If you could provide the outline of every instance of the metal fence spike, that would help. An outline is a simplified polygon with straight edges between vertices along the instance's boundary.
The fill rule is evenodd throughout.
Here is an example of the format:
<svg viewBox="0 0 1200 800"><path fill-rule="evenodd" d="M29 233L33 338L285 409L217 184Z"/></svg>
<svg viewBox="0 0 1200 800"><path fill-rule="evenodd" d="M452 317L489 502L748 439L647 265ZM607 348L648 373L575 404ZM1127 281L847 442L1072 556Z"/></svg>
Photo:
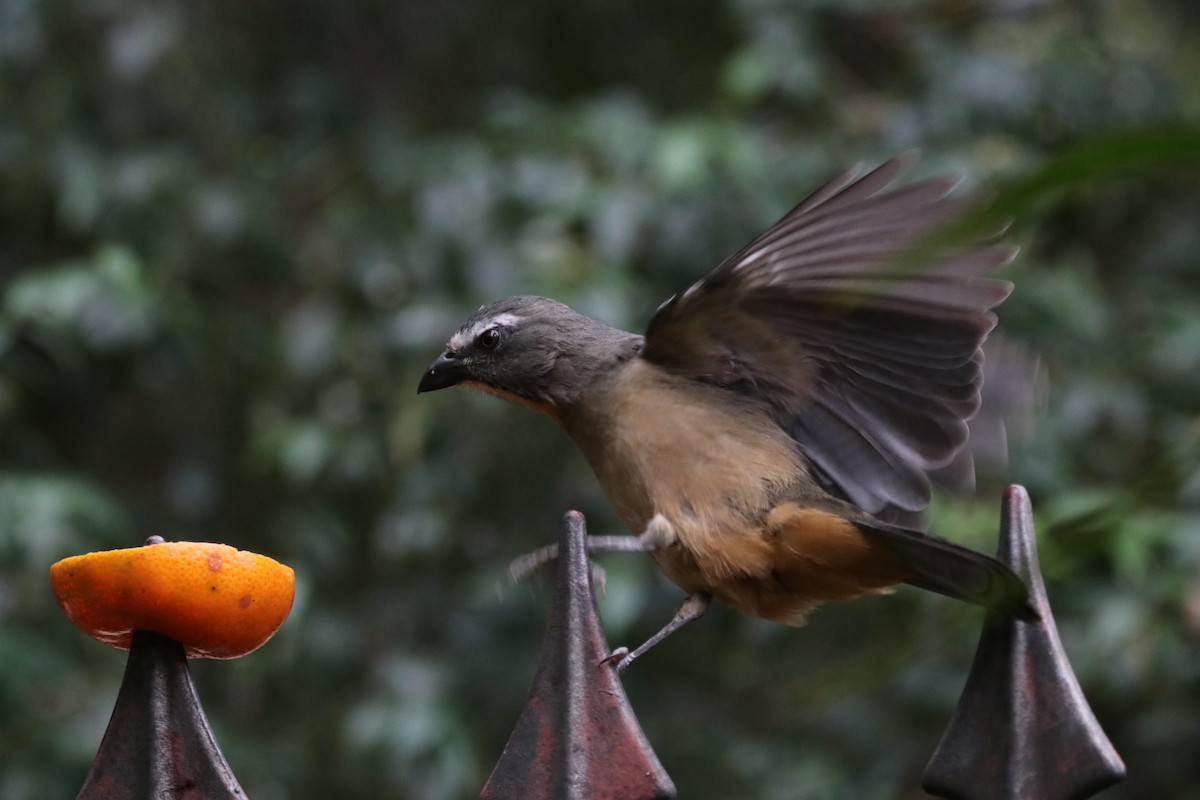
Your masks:
<svg viewBox="0 0 1200 800"><path fill-rule="evenodd" d="M999 556L1028 582L1032 603L1042 620L1032 623L991 618L986 623L967 682L954 717L924 772L923 785L930 794L954 800L1084 800L1125 778L1125 766L1097 722L1082 693L1060 642L1038 563L1031 504L1023 486L1008 486L1002 505Z"/></svg>
<svg viewBox="0 0 1200 800"><path fill-rule="evenodd" d="M610 652L601 629L592 585L583 514L572 511L565 516L559 550L556 584L548 627L529 697L509 740L482 793L482 800L646 800L675 797L675 788L644 736L625 695L614 665L602 662Z"/></svg>
<svg viewBox="0 0 1200 800"><path fill-rule="evenodd" d="M167 636L139 631L134 634L120 691L100 748L77 799L82 800L108 800L115 798L214 800L245 800L245 795L220 751L195 692L182 645Z"/></svg>

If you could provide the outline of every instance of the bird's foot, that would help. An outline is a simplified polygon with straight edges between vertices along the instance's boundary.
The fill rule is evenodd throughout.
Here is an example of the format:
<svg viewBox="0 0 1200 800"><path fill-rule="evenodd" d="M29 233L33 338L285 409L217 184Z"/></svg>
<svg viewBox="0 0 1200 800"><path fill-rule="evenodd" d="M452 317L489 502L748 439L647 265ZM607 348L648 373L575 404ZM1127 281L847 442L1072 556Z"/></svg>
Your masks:
<svg viewBox="0 0 1200 800"><path fill-rule="evenodd" d="M515 584L523 581L540 569L548 565L556 562L558 555L558 545L556 543L542 547L518 557L511 562L508 568L508 575L511 583ZM594 562L589 561L589 565L592 582L601 592L605 591L607 583L607 574L602 566Z"/></svg>
<svg viewBox="0 0 1200 800"><path fill-rule="evenodd" d="M541 547L517 557L510 562L508 569L508 575L511 582L517 584L542 567L557 560L559 544L555 543Z"/></svg>
<svg viewBox="0 0 1200 800"><path fill-rule="evenodd" d="M658 514L652 519L643 533L637 537L624 535L592 536L587 537L586 544L589 553L608 552L651 552L663 549L675 541L675 530L662 514ZM510 580L514 583L520 582L542 567L557 560L558 554L558 544L554 543L539 548L516 558L509 565L508 572ZM597 566L593 564L593 580L599 585L604 585L604 572Z"/></svg>
<svg viewBox="0 0 1200 800"><path fill-rule="evenodd" d="M618 647L600 662L602 665L616 662L615 669L622 674L634 661L680 628L702 616L709 607L712 597L706 592L696 592L684 600L673 617L663 628L641 645L631 652L627 647Z"/></svg>
<svg viewBox="0 0 1200 800"><path fill-rule="evenodd" d="M600 661L600 665L615 664L614 667L618 673L623 673L632 660L629 656L631 651L626 647L622 646L615 649L607 656Z"/></svg>

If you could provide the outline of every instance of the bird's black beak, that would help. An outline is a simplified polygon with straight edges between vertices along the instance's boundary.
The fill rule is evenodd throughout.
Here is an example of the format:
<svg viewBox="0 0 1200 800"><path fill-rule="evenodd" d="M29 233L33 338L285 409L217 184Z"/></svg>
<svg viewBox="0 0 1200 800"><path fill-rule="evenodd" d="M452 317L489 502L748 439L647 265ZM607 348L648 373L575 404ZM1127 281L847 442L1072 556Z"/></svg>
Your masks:
<svg viewBox="0 0 1200 800"><path fill-rule="evenodd" d="M468 376L467 368L461 359L453 356L446 352L439 356L431 365L422 377L418 386L418 393L433 391L451 387L465 380Z"/></svg>

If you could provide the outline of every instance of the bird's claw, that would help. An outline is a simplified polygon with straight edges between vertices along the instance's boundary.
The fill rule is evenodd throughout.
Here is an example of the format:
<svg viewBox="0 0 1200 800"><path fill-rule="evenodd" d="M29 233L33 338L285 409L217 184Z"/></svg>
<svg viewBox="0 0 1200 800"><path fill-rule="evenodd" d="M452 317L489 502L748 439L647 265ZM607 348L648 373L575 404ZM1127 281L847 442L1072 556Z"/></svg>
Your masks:
<svg viewBox="0 0 1200 800"><path fill-rule="evenodd" d="M630 650L626 647L622 646L615 649L607 656L600 661L600 665L612 664L615 661L615 668L618 673L623 673L628 666L633 661L630 657Z"/></svg>
<svg viewBox="0 0 1200 800"><path fill-rule="evenodd" d="M513 559L508 568L508 575L511 582L515 584L525 580L530 575L542 567L557 560L558 554L558 544L554 543L536 549Z"/></svg>
<svg viewBox="0 0 1200 800"><path fill-rule="evenodd" d="M511 562L508 568L508 574L510 581L514 584L519 583L541 568L556 561L558 557L558 544L554 543L537 549L518 557ZM600 564L589 560L589 566L593 585L602 593L606 590L607 582L607 573Z"/></svg>

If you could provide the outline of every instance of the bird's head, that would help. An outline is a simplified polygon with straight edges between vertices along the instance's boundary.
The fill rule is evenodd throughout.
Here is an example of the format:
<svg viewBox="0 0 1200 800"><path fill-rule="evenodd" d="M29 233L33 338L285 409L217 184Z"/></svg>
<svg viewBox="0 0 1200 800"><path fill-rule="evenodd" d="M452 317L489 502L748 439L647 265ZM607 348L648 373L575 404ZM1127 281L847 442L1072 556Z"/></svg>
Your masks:
<svg viewBox="0 0 1200 800"><path fill-rule="evenodd" d="M463 384L551 414L560 403L571 402L584 390L599 368L613 362L615 354L641 339L579 314L563 304L542 297L518 296L495 302L476 311L450 338L443 353L431 364L418 385L419 394Z"/></svg>

